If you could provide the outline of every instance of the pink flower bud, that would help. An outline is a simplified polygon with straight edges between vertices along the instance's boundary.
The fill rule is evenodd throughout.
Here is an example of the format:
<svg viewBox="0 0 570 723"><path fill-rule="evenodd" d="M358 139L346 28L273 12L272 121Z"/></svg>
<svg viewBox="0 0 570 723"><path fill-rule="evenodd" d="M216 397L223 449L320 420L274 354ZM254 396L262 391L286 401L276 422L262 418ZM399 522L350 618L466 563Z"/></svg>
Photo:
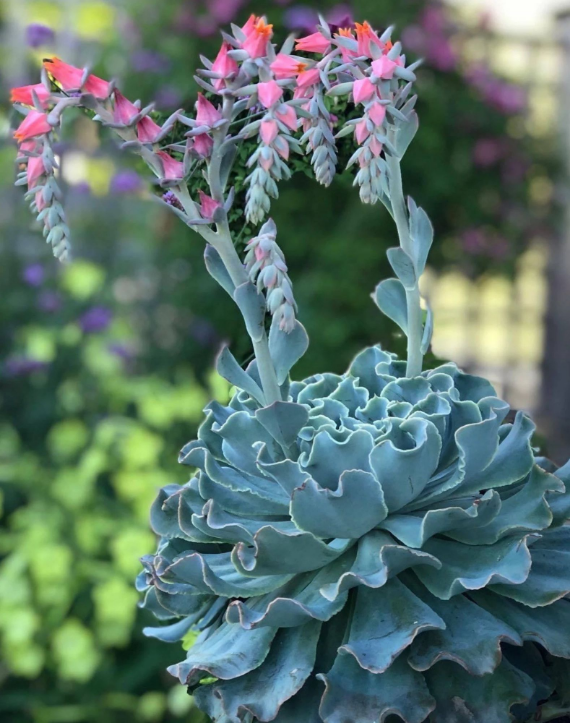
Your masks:
<svg viewBox="0 0 570 723"><path fill-rule="evenodd" d="M298 121L297 114L294 107L289 105L283 104L275 113L276 117L285 125L290 129L294 131L296 130L298 125Z"/></svg>
<svg viewBox="0 0 570 723"><path fill-rule="evenodd" d="M331 45L330 41L319 32L317 32L307 36L296 40L296 50L319 53L323 54L327 52Z"/></svg>
<svg viewBox="0 0 570 723"><path fill-rule="evenodd" d="M215 85L217 90L218 90L226 84L222 81L237 73L239 69L236 61L227 54L230 49L228 42L223 42L220 50L212 66L212 71L219 74L222 77L216 81Z"/></svg>
<svg viewBox="0 0 570 723"><path fill-rule="evenodd" d="M379 142L375 136L373 136L370 141L369 147L375 157L378 157L381 153L383 149L383 145Z"/></svg>
<svg viewBox="0 0 570 723"><path fill-rule="evenodd" d="M366 121L362 119L359 123L355 125L355 136L358 143L361 144L370 136L370 132L368 129Z"/></svg>
<svg viewBox="0 0 570 723"><path fill-rule="evenodd" d="M205 125L211 127L215 123L222 118L221 114L210 101L206 99L202 93L198 93L198 99L196 105L197 110L196 119L199 126Z"/></svg>
<svg viewBox="0 0 570 723"><path fill-rule="evenodd" d="M388 58L388 57L384 55L373 62L372 67L374 74L381 79L392 79L394 74L394 69L397 67L398 63Z"/></svg>
<svg viewBox="0 0 570 723"><path fill-rule="evenodd" d="M286 162L289 158L290 152L290 148L288 143L286 139L282 136L278 136L274 143L274 147L277 152Z"/></svg>
<svg viewBox="0 0 570 723"><path fill-rule="evenodd" d="M355 104L368 102L376 93L376 89L369 78L364 78L355 81L353 87L353 95Z"/></svg>
<svg viewBox="0 0 570 723"><path fill-rule="evenodd" d="M213 140L207 133L203 133L198 135L193 138L193 143L192 147L198 154L204 157L208 157L211 153L213 145Z"/></svg>
<svg viewBox="0 0 570 723"><path fill-rule="evenodd" d="M257 86L258 97L260 102L265 108L269 108L277 102L283 96L283 90L273 79L272 81L260 83Z"/></svg>
<svg viewBox="0 0 570 723"><path fill-rule="evenodd" d="M170 180L181 180L184 176L184 164L180 161L174 160L166 151L157 151L156 155L162 160L163 172L162 178Z"/></svg>
<svg viewBox="0 0 570 723"><path fill-rule="evenodd" d="M28 189L33 188L36 184L38 179L44 174L45 170L42 158L40 157L29 157L27 164L27 179Z"/></svg>
<svg viewBox="0 0 570 723"><path fill-rule="evenodd" d="M386 107L378 103L374 103L371 107L368 112L370 118L377 127L381 126L385 120L386 114Z"/></svg>
<svg viewBox="0 0 570 723"><path fill-rule="evenodd" d="M142 143L155 143L159 135L162 131L162 128L152 120L149 116L144 116L137 124L137 128L136 128L138 140Z"/></svg>
<svg viewBox="0 0 570 723"><path fill-rule="evenodd" d="M297 86L300 88L306 88L309 86L314 85L318 83L320 79L320 71L316 68L301 72L297 79Z"/></svg>
<svg viewBox="0 0 570 723"><path fill-rule="evenodd" d="M206 219L212 219L214 214L217 209L221 207L221 204L200 190L199 192L200 202L200 212L202 217Z"/></svg>
<svg viewBox="0 0 570 723"><path fill-rule="evenodd" d="M139 109L130 101L117 90L115 90L114 93L115 105L114 103L113 119L115 123L119 123L127 125L139 112Z"/></svg>
<svg viewBox="0 0 570 723"><path fill-rule="evenodd" d="M265 120L261 122L260 130L260 134L261 138L266 145L270 145L278 136L278 128L277 124L275 120Z"/></svg>

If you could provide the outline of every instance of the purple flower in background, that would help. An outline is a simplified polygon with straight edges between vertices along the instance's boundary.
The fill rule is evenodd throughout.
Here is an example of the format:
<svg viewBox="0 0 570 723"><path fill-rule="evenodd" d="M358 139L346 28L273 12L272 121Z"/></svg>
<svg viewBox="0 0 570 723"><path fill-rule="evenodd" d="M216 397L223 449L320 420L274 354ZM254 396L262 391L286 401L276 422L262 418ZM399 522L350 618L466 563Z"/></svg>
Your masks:
<svg viewBox="0 0 570 723"><path fill-rule="evenodd" d="M114 194L133 194L139 192L143 186L140 176L133 170L127 169L117 172L112 178L110 184L110 192Z"/></svg>
<svg viewBox="0 0 570 723"><path fill-rule="evenodd" d="M90 195L91 191L91 185L86 181L81 181L73 186L73 190L77 193L84 195Z"/></svg>
<svg viewBox="0 0 570 723"><path fill-rule="evenodd" d="M476 228L471 228L464 231L461 238L463 249L470 254L478 254L482 252L485 246L485 236L484 232Z"/></svg>
<svg viewBox="0 0 570 723"><path fill-rule="evenodd" d="M417 25L411 25L403 29L401 36L402 43L405 48L419 54L425 53L426 41L426 34L424 30Z"/></svg>
<svg viewBox="0 0 570 723"><path fill-rule="evenodd" d="M141 73L165 73L169 68L169 60L162 53L150 50L142 49L133 53L131 57L131 63L134 70Z"/></svg>
<svg viewBox="0 0 570 723"><path fill-rule="evenodd" d="M9 376L13 377L20 376L26 376L45 369L49 365L46 363L33 358L25 356L14 356L7 359L4 366L5 373Z"/></svg>
<svg viewBox="0 0 570 723"><path fill-rule="evenodd" d="M39 296L37 304L40 310L46 313L53 313L58 311L61 307L62 303L61 296L57 292L49 290L44 290Z"/></svg>
<svg viewBox="0 0 570 723"><path fill-rule="evenodd" d="M84 333L97 333L107 329L112 319L112 312L109 308L101 306L95 306L90 309L81 316L79 323Z"/></svg>
<svg viewBox="0 0 570 723"><path fill-rule="evenodd" d="M326 18L331 27L332 32L338 32L338 29L343 28L352 27L354 24L354 20L352 8L347 4L340 4L335 6L326 14Z"/></svg>
<svg viewBox="0 0 570 723"><path fill-rule="evenodd" d="M27 45L33 48L37 48L52 43L55 37L54 31L50 27L37 23L31 23L26 28L26 41Z"/></svg>
<svg viewBox="0 0 570 723"><path fill-rule="evenodd" d="M205 319L196 318L192 323L190 327L190 335L202 346L212 346L218 342L218 336L216 331L212 325Z"/></svg>
<svg viewBox="0 0 570 723"><path fill-rule="evenodd" d="M444 72L451 72L457 65L458 60L457 55L450 42L444 37L432 39L428 42L427 53L428 60L435 68Z"/></svg>
<svg viewBox="0 0 570 723"><path fill-rule="evenodd" d="M180 92L175 88L171 86L164 86L158 90L155 96L155 102L158 108L163 109L172 109L181 105L182 97Z"/></svg>
<svg viewBox="0 0 570 723"><path fill-rule="evenodd" d="M318 23L318 13L313 9L307 6L297 5L287 10L284 14L284 25L291 30L304 31L302 32L310 33L315 30L315 28Z"/></svg>
<svg viewBox="0 0 570 723"><path fill-rule="evenodd" d="M110 353L125 361L129 361L133 359L135 355L133 348L123 343L115 342L108 345L108 349Z"/></svg>
<svg viewBox="0 0 570 723"><path fill-rule="evenodd" d="M216 20L219 25L224 25L234 20L238 12L244 4L244 0L209 0L207 3L207 8L212 17Z"/></svg>
<svg viewBox="0 0 570 723"><path fill-rule="evenodd" d="M41 286L44 280L45 276L45 271L43 266L39 263L35 263L27 266L24 270L22 276L23 279L28 285L36 287Z"/></svg>
<svg viewBox="0 0 570 723"><path fill-rule="evenodd" d="M447 22L446 14L444 8L437 5L428 5L423 11L420 16L420 23L427 33L431 35L442 35L445 33Z"/></svg>
<svg viewBox="0 0 570 723"><path fill-rule="evenodd" d="M473 160L476 166L483 168L489 167L494 165L502 158L504 151L503 144L500 138L482 138L477 141L473 150Z"/></svg>

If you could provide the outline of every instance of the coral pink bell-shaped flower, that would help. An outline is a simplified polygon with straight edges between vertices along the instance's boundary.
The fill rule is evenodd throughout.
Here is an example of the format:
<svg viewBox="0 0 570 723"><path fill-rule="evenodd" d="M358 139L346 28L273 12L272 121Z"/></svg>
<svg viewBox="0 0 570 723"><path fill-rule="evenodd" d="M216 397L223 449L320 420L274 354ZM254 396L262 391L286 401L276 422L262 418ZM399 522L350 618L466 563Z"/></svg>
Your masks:
<svg viewBox="0 0 570 723"><path fill-rule="evenodd" d="M100 99L105 99L109 96L110 90L109 82L90 74L83 85L81 83L84 71L80 68L75 67L65 63L58 58L54 57L43 61L44 67L50 74L60 85L64 91L82 90L83 92L91 94Z"/></svg>
<svg viewBox="0 0 570 723"><path fill-rule="evenodd" d="M254 18L254 22L251 17L244 27L243 30L246 35L246 39L242 44L242 49L246 51L252 59L265 57L267 53L267 46L273 34L272 25L266 23L265 18Z"/></svg>
<svg viewBox="0 0 570 723"><path fill-rule="evenodd" d="M27 179L28 189L33 188L36 184L39 178L44 174L45 170L42 158L40 157L29 157L27 164Z"/></svg>
<svg viewBox="0 0 570 723"><path fill-rule="evenodd" d="M14 138L20 142L27 140L36 136L45 134L50 132L53 129L47 120L47 114L39 111L32 110L24 119L20 125L14 133Z"/></svg>
<svg viewBox="0 0 570 723"><path fill-rule="evenodd" d="M358 56L364 56L371 57L372 53L371 46L374 45L382 49L384 45L369 23L365 21L364 23L355 23L358 45Z"/></svg>
<svg viewBox="0 0 570 723"><path fill-rule="evenodd" d="M301 39L296 40L296 49L300 51L320 53L323 54L327 52L331 46L331 42L319 32L314 33Z"/></svg>
<svg viewBox="0 0 570 723"><path fill-rule="evenodd" d="M355 81L353 87L353 95L355 104L368 102L376 94L376 88L368 78L364 78Z"/></svg>
<svg viewBox="0 0 570 723"><path fill-rule="evenodd" d="M13 103L19 103L24 105L33 106L34 104L33 96L34 92L43 107L46 107L50 94L50 93L43 83L38 84L23 86L11 89L10 94L10 101Z"/></svg>
<svg viewBox="0 0 570 723"><path fill-rule="evenodd" d="M372 63L372 68L375 75L381 79L392 79L394 75L394 71L398 64L398 63L388 58L388 57L384 55Z"/></svg>
<svg viewBox="0 0 570 723"><path fill-rule="evenodd" d="M270 67L277 79L288 79L294 77L306 69L307 64L283 53L279 53L271 64Z"/></svg>

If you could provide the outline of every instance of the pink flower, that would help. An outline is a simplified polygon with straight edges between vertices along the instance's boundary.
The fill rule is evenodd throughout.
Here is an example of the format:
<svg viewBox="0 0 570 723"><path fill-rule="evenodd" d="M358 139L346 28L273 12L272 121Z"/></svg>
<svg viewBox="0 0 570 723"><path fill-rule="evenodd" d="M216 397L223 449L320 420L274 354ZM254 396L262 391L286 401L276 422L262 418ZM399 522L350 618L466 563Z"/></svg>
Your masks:
<svg viewBox="0 0 570 723"><path fill-rule="evenodd" d="M315 68L301 72L297 79L297 86L300 88L306 88L309 86L314 85L318 83L320 79L320 71L316 68Z"/></svg>
<svg viewBox="0 0 570 723"><path fill-rule="evenodd" d="M355 104L368 102L376 94L376 89L369 78L364 78L355 81L353 87L353 95Z"/></svg>
<svg viewBox="0 0 570 723"><path fill-rule="evenodd" d="M207 126L212 127L216 122L222 118L221 114L210 101L207 100L202 93L198 93L198 99L196 105L197 110L196 119L199 126Z"/></svg>
<svg viewBox="0 0 570 723"><path fill-rule="evenodd" d="M13 103L19 103L24 105L33 106L34 104L32 92L34 92L44 109L51 94L41 82L39 84L23 86L11 89L10 94L10 101Z"/></svg>
<svg viewBox="0 0 570 723"><path fill-rule="evenodd" d="M81 90L86 93L89 93L100 99L106 99L109 95L110 87L108 82L93 75L89 75L82 87L81 82L83 74L83 70L67 64L62 61L59 58L55 57L43 61L44 67L61 86L64 91L77 90Z"/></svg>
<svg viewBox="0 0 570 723"><path fill-rule="evenodd" d="M256 19L252 27L245 30L251 20L251 18L243 29L247 36L242 45L242 49L246 51L252 59L256 59L266 56L267 52L267 46L273 34L272 25L268 25L263 18Z"/></svg>
<svg viewBox="0 0 570 723"><path fill-rule="evenodd" d="M383 146L374 135L370 140L369 147L375 157L379 156L383 149Z"/></svg>
<svg viewBox="0 0 570 723"><path fill-rule="evenodd" d="M47 204L43 197L42 191L41 190L36 192L34 200L37 208L38 212L41 212L47 205Z"/></svg>
<svg viewBox="0 0 570 723"><path fill-rule="evenodd" d="M304 71L308 64L299 61L292 57L283 53L279 53L276 57L275 61L269 66L277 79L285 79L292 78Z"/></svg>
<svg viewBox="0 0 570 723"><path fill-rule="evenodd" d="M31 189L36 184L38 179L44 174L45 170L42 158L40 157L29 157L27 164L27 179L28 189Z"/></svg>
<svg viewBox="0 0 570 723"><path fill-rule="evenodd" d="M139 109L130 101L117 90L115 90L114 93L115 102L114 106L113 117L114 122L128 125L132 119L134 117L139 113Z"/></svg>
<svg viewBox="0 0 570 723"><path fill-rule="evenodd" d="M166 151L157 151L156 155L162 160L163 172L162 178L170 180L176 180L184 178L184 164L180 161L174 160Z"/></svg>
<svg viewBox="0 0 570 723"><path fill-rule="evenodd" d="M296 50L308 52L312 52L324 54L328 51L331 45L330 41L325 38L320 32L316 32L301 39L296 40Z"/></svg>
<svg viewBox="0 0 570 723"><path fill-rule="evenodd" d="M241 28L244 34L248 37L254 30L255 26L259 19L255 14L251 14L248 19L244 26Z"/></svg>
<svg viewBox="0 0 570 723"><path fill-rule="evenodd" d="M260 131L260 135L263 141L266 145L270 145L278 136L278 128L277 124L275 120L264 120L261 124Z"/></svg>
<svg viewBox="0 0 570 723"><path fill-rule="evenodd" d="M290 148L288 143L283 136L278 136L274 143L274 147L282 158L287 161L289 157L290 152Z"/></svg>
<svg viewBox="0 0 570 723"><path fill-rule="evenodd" d="M221 204L200 190L199 192L200 202L200 212L202 217L206 219L212 219L214 214L217 209L221 207Z"/></svg>
<svg viewBox="0 0 570 723"><path fill-rule="evenodd" d="M213 147L213 140L208 133L203 133L193 137L193 149L200 155L207 158L210 154Z"/></svg>
<svg viewBox="0 0 570 723"><path fill-rule="evenodd" d="M258 97L260 102L265 108L269 108L277 102L283 96L283 90L274 80L266 82L260 83L257 86Z"/></svg>
<svg viewBox="0 0 570 723"><path fill-rule="evenodd" d="M24 119L20 125L14 133L14 138L20 142L27 140L36 136L45 134L50 132L53 129L47 120L47 114L38 111L32 110Z"/></svg>
<svg viewBox="0 0 570 723"><path fill-rule="evenodd" d="M337 44L337 47L340 49L343 62L350 62L353 58L357 57L358 53L350 49L343 46L344 45ZM337 35L335 37L345 38L349 38L354 39L354 34L352 28L340 28Z"/></svg>
<svg viewBox="0 0 570 723"><path fill-rule="evenodd" d="M275 113L276 117L285 125L290 129L294 131L297 129L298 121L297 114L294 107L289 105L284 105L279 108ZM283 107L286 110L282 110Z"/></svg>
<svg viewBox="0 0 570 723"><path fill-rule="evenodd" d="M381 79L392 79L394 74L394 69L397 67L398 63L388 58L388 57L384 55L373 62L372 67L374 74Z"/></svg>
<svg viewBox="0 0 570 723"><path fill-rule="evenodd" d="M155 143L162 132L162 128L157 124L148 116L144 116L137 124L136 131L138 140L142 143Z"/></svg>
<svg viewBox="0 0 570 723"><path fill-rule="evenodd" d="M355 125L355 136L358 144L362 144L370 135L370 131L368 130L366 121L362 119L359 123Z"/></svg>
<svg viewBox="0 0 570 723"><path fill-rule="evenodd" d="M364 56L371 57L371 45L375 45L382 48L383 44L368 22L363 23L355 23L358 45L358 56Z"/></svg>
<svg viewBox="0 0 570 723"><path fill-rule="evenodd" d="M274 160L273 159L273 153L266 158L262 156L261 157L259 162L264 171L269 171L273 165Z"/></svg>
<svg viewBox="0 0 570 723"><path fill-rule="evenodd" d="M376 102L371 107L368 112L370 118L377 127L382 125L385 119L386 115L386 107Z"/></svg>
<svg viewBox="0 0 570 723"><path fill-rule="evenodd" d="M216 90L219 90L225 86L225 80L237 73L239 69L236 61L228 55L228 52L231 48L229 44L224 41L212 66L212 71L219 74L221 77L214 82Z"/></svg>

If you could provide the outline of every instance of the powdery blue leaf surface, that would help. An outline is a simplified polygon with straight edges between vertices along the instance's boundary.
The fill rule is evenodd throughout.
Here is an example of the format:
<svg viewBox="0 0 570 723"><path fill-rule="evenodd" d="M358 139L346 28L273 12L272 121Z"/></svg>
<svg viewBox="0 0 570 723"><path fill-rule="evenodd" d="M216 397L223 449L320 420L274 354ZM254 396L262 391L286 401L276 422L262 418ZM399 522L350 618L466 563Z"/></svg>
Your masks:
<svg viewBox="0 0 570 723"><path fill-rule="evenodd" d="M307 423L309 414L305 406L299 404L288 402L281 402L277 401L271 405L263 408L256 411L255 415L258 420L278 443L286 447L291 446L296 440L299 432L303 426Z"/></svg>
<svg viewBox="0 0 570 723"><path fill-rule="evenodd" d="M393 321L406 333L408 324L406 294L403 284L397 279L388 279L379 283L374 292L373 298L380 311Z"/></svg>
<svg viewBox="0 0 570 723"><path fill-rule="evenodd" d="M349 721L357 721L361 723L383 723L389 715L396 715L409 723L422 723L434 708L435 703L421 675L410 668L403 658L399 658L384 674L373 674L360 667L352 655L345 653L338 656L333 667L328 674L319 676L325 684L326 688L320 708L321 719L326 723L345 723Z"/></svg>
<svg viewBox="0 0 570 723"><path fill-rule="evenodd" d="M258 292L256 286L252 283L248 281L236 288L233 294L233 297L241 312L249 335L255 341L260 341L265 333L265 328L264 324L266 309L266 303L264 295Z"/></svg>
<svg viewBox="0 0 570 723"><path fill-rule="evenodd" d="M283 384L287 378L290 371L295 364L306 353L309 343L308 336L304 327L299 321L296 321L293 331L287 333L279 329L279 326L274 317L269 334L269 351L276 371L278 383Z"/></svg>
<svg viewBox="0 0 570 723"><path fill-rule="evenodd" d="M204 256L206 268L210 274L233 299L235 287L227 270L219 254L214 247L209 244L207 244L205 249Z"/></svg>
<svg viewBox="0 0 570 723"><path fill-rule="evenodd" d="M239 364L234 357L228 347L224 347L217 358L216 365L216 369L220 375L233 385L245 391L260 404L264 404L264 396L262 390L258 385Z"/></svg>
<svg viewBox="0 0 570 723"><path fill-rule="evenodd" d="M418 280L413 260L400 246L387 249L388 259L394 271L401 282L405 289L414 289Z"/></svg>
<svg viewBox="0 0 570 723"><path fill-rule="evenodd" d="M379 481L371 473L355 470L347 470L340 475L337 491L321 487L312 478L292 493L291 517L299 529L304 530L324 539L335 537L347 539L361 537L384 520L388 513Z"/></svg>
<svg viewBox="0 0 570 723"><path fill-rule="evenodd" d="M220 681L198 688L194 695L200 706L215 721L240 720L240 716L250 711L259 721L269 721L274 720L282 704L297 693L312 672L321 625L315 621L298 627L280 630L276 636L269 654L261 666L240 678L225 682Z"/></svg>

